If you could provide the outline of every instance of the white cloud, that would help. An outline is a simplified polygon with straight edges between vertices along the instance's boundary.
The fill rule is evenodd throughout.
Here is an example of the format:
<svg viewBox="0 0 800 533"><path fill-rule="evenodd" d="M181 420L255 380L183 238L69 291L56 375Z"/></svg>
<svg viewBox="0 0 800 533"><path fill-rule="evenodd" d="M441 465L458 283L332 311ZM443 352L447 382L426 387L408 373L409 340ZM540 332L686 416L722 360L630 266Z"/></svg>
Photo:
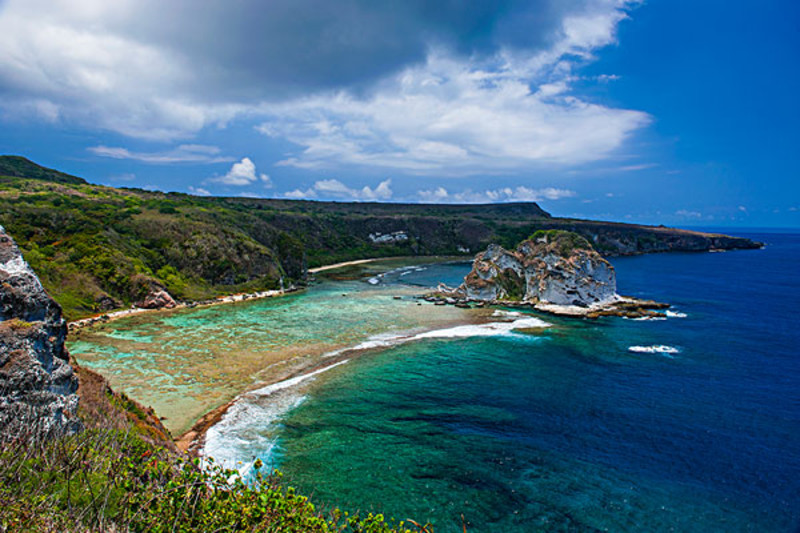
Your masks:
<svg viewBox="0 0 800 533"><path fill-rule="evenodd" d="M440 53L432 53L425 65L406 69L364 99L345 92L308 98L265 109L271 118L258 129L264 134L286 138L303 148L278 164L313 169L324 169L344 165L359 165L383 167L420 174L461 175L512 170L537 166L573 166L606 158L612 155L633 132L649 123L650 117L642 112L604 107L570 95L570 66L563 63L540 65L537 70L512 58L498 57L494 63L478 68Z"/></svg>
<svg viewBox="0 0 800 533"><path fill-rule="evenodd" d="M102 145L87 148L92 153L99 156L117 159L129 159L149 163L163 164L178 163L215 163L232 161L232 158L220 155L221 150L214 146L191 144L185 144L171 150L156 152L133 152L127 149L119 147L110 147Z"/></svg>
<svg viewBox="0 0 800 533"><path fill-rule="evenodd" d="M325 198L344 199L362 201L370 201L389 200L393 195L391 188L391 179L387 179L381 182L374 188L367 186L357 189L350 188L340 181L335 179L324 180L316 181L313 186L305 190L297 189L284 193L284 197L296 199L307 198L316 198L320 197Z"/></svg>
<svg viewBox="0 0 800 533"><path fill-rule="evenodd" d="M243 186L250 185L259 181L263 183L265 188L273 187L270 177L264 173L257 174L255 165L251 159L244 157L240 162L234 163L226 175L219 177L210 179L209 181L234 186Z"/></svg>
<svg viewBox="0 0 800 533"><path fill-rule="evenodd" d="M379 3L346 2L333 8L328 2L276 0L267 3L245 0L227 5L176 1L164 5L153 0L119 0L111 7L105 0L6 0L0 12L0 109L7 115L24 115L117 132L132 137L160 140L187 138L208 127L243 118L260 121L259 132L293 142L299 149L283 158L282 165L323 170L351 165L389 168L408 173L446 175L507 172L542 166L574 166L612 156L634 132L650 123L644 112L606 107L571 94L578 68L592 59L596 50L615 42L617 27L637 0L587 0L574 3L555 0L535 0L510 6L437 4L439 18L419 16L435 8L408 3L389 9ZM221 160L196 154L134 153L122 148L99 146L91 150L100 155L159 163ZM492 38L472 39L466 36L483 21ZM341 39L342 30L360 26L364 31ZM617 79L613 73L596 77L597 84ZM196 36L214 34L213 44ZM234 176L231 180L240 184L248 179Z"/></svg>
<svg viewBox="0 0 800 533"><path fill-rule="evenodd" d="M644 170L656 167L658 165L650 163L651 164L642 164L622 166L615 169L616 171L627 172L631 172Z"/></svg>
<svg viewBox="0 0 800 533"><path fill-rule="evenodd" d="M211 192L206 189L200 187L196 187L190 186L188 188L189 193L196 196L211 196Z"/></svg>
<svg viewBox="0 0 800 533"><path fill-rule="evenodd" d="M702 213L685 209L682 209L675 212L676 215L681 217L688 218L702 218Z"/></svg>
<svg viewBox="0 0 800 533"><path fill-rule="evenodd" d="M513 202L536 202L544 200L555 200L576 196L574 191L549 187L540 189L532 189L521 185L514 188L508 187L493 190L475 191L468 189L458 193L451 193L442 186L432 190L419 190L416 195L424 202L429 203L490 203Z"/></svg>
<svg viewBox="0 0 800 533"><path fill-rule="evenodd" d="M164 140L189 137L208 126L223 125L240 116L262 120L261 132L291 140L300 147L298 153L287 155L283 164L307 168L329 168L344 165L369 165L419 173L462 174L503 171L538 165L574 165L611 156L632 133L650 122L646 113L598 105L570 94L575 72L599 48L616 42L616 29L636 0L587 0L578 3L538 0L510 7L437 5L440 17L424 18L415 2L389 9L377 3L344 2L345 8L324 2L242 1L221 7L213 3L171 2L166 5L150 0L119 0L111 5L102 0L7 0L0 11L0 108L7 114L22 114L114 131L128 136ZM467 29L485 17L493 37L470 42ZM359 26L364 33L341 40L342 29ZM213 45L196 36L214 33ZM613 73L598 77L598 82L612 80ZM110 157L131 155L112 151Z"/></svg>

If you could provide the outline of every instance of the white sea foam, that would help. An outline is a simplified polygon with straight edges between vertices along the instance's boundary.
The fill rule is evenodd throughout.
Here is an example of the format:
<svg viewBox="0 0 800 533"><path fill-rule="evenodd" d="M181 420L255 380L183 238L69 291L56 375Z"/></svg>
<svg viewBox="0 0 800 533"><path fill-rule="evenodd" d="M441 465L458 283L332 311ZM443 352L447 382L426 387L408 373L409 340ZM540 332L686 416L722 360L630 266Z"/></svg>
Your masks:
<svg viewBox="0 0 800 533"><path fill-rule="evenodd" d="M271 456L277 443L274 434L274 427L281 417L304 401L305 396L296 389L298 385L322 373L347 362L345 360L306 374L263 387L240 396L228 409L221 419L207 431L202 456L213 457L217 463L229 468L238 470L243 477L247 475L255 458L261 458L269 465Z"/></svg>
<svg viewBox="0 0 800 533"><path fill-rule="evenodd" d="M377 277L372 277L367 280L369 284L374 285L375 285L379 284L381 280Z"/></svg>
<svg viewBox="0 0 800 533"><path fill-rule="evenodd" d="M681 312L667 310L665 315L669 318L686 318L688 314Z"/></svg>
<svg viewBox="0 0 800 533"><path fill-rule="evenodd" d="M630 346L628 350L635 353L647 353L652 354L671 355L676 354L681 352L678 348L666 345L652 345L650 346Z"/></svg>
<svg viewBox="0 0 800 533"><path fill-rule="evenodd" d="M525 315L522 312L512 311L498 310L500 309L496 310L492 313L493 318L494 317L520 317Z"/></svg>
<svg viewBox="0 0 800 533"><path fill-rule="evenodd" d="M540 319L532 317L527 317L508 322L492 322L484 324L458 326L451 328L430 331L416 335L413 339L442 338L462 338L471 337L504 336L514 334L514 330L530 328L546 328L552 325Z"/></svg>
<svg viewBox="0 0 800 533"><path fill-rule="evenodd" d="M510 321L479 324L464 325L418 333L411 333L407 332L382 334L373 336L363 342L356 345L335 350L324 354L323 357L332 357L351 352L394 346L417 340L431 339L481 337L515 335L514 330L532 328L547 328L553 325L533 316ZM507 312L506 317L526 316L521 313Z"/></svg>
<svg viewBox="0 0 800 533"><path fill-rule="evenodd" d="M640 317L634 318L631 320L638 321L661 321L666 320L666 316L643 316L645 317Z"/></svg>
<svg viewBox="0 0 800 533"><path fill-rule="evenodd" d="M247 476L254 460L259 457L269 466L276 447L275 426L286 413L304 401L305 397L297 387L302 383L349 360L345 359L313 372L266 386L240 396L228 409L221 419L206 432L203 456L213 458L225 467L238 470L242 476ZM387 347L417 340L517 335L514 330L528 328L545 328L552 325L540 319L515 312L503 312L502 316L512 319L507 321L458 326L420 333L412 332L388 333L374 336L359 344L327 353L326 358L356 351Z"/></svg>
<svg viewBox="0 0 800 533"><path fill-rule="evenodd" d="M334 357L348 352L359 351L376 348L387 347L412 339L414 337L406 333L401 334L381 334L370 337L365 341L356 345L338 349L323 354L323 357Z"/></svg>

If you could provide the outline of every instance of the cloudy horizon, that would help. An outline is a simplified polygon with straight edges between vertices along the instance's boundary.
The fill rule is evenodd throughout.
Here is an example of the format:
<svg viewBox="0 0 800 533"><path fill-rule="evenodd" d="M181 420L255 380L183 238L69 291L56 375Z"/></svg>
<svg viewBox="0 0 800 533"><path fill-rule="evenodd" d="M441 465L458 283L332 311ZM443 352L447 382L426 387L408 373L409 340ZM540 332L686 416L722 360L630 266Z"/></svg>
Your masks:
<svg viewBox="0 0 800 533"><path fill-rule="evenodd" d="M786 43L789 28L767 6L752 14L734 3L725 12L680 1L670 6L638 0L557 0L446 2L273 1L269 2L175 1L166 6L150 0L99 1L6 0L0 6L0 111L2 152L18 154L104 184L146 187L193 194L330 200L459 203L535 201L558 215L680 225L800 225L799 207L794 182L800 168L789 128L778 116L797 119L797 51ZM780 64L784 70L783 85L772 85L769 99L751 95L764 83L756 76ZM778 38L765 40L766 29ZM746 20L751 33L740 30Z"/></svg>

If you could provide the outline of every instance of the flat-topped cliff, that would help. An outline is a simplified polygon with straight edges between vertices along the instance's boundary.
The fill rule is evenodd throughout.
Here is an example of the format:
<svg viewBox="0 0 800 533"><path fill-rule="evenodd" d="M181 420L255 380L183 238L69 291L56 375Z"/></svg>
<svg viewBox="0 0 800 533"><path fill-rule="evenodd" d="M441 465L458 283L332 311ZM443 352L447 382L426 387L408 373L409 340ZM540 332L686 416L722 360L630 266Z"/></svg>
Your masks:
<svg viewBox="0 0 800 533"><path fill-rule="evenodd" d="M478 205L460 205L329 202L275 199L195 197L186 194L114 188L89 184L83 179L40 166L19 156L0 156L0 222L16 241L45 286L70 320L145 303L154 291L164 291L177 301L199 301L233 293L271 290L292 284L302 284L310 267L367 258L401 256L472 256L493 242L510 250L537 230L560 229L583 235L603 257L653 252L756 248L762 245L748 239L670 228L553 217L534 202Z"/></svg>

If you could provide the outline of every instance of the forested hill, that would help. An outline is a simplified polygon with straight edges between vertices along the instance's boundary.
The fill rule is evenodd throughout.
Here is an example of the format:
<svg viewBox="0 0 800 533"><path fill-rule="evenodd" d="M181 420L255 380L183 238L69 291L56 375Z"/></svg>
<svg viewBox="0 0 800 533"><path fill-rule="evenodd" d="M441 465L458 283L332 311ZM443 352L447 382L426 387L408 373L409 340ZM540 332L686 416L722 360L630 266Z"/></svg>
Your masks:
<svg viewBox="0 0 800 533"><path fill-rule="evenodd" d="M177 299L196 300L231 292L262 290L304 279L308 267L359 258L408 255L463 255L466 259L492 242L510 247L538 229L568 229L584 235L605 255L643 253L659 251L751 248L759 245L748 240L666 228L554 218L534 203L453 205L319 202L315 201L203 197L92 185L80 178L45 168L19 156L0 156L0 223L17 242L23 254L70 319L139 302L151 288L163 286Z"/></svg>

